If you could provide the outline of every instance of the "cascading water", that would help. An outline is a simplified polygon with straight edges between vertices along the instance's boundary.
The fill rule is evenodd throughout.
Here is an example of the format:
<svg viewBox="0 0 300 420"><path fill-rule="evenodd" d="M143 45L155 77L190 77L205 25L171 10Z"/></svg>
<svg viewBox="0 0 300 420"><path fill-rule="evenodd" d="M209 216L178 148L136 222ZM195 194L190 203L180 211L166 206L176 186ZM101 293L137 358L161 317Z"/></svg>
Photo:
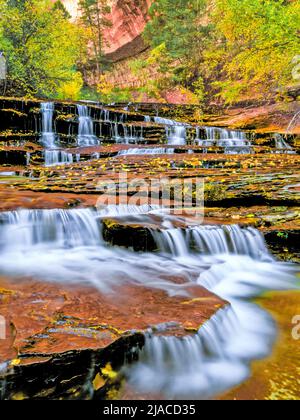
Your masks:
<svg viewBox="0 0 300 420"><path fill-rule="evenodd" d="M137 143L143 140L144 139L143 132L143 126L139 127L137 127L132 125L128 126L129 125L124 125L124 135L125 143Z"/></svg>
<svg viewBox="0 0 300 420"><path fill-rule="evenodd" d="M294 153L293 149L292 148L284 139L280 134L276 134L274 137L275 142L275 146L277 150L277 154L279 151L283 151L286 153Z"/></svg>
<svg viewBox="0 0 300 420"><path fill-rule="evenodd" d="M1 239L0 244L1 250L16 248L25 250L39 244L54 244L60 247L71 247L100 244L100 230L93 210L71 210L67 211L61 210L20 210L18 211L0 213L0 223Z"/></svg>
<svg viewBox="0 0 300 420"><path fill-rule="evenodd" d="M119 157L120 156L135 155L147 155L166 154L172 154L174 153L174 149L170 148L166 148L159 147L155 148L131 148L126 150L122 150L118 152Z"/></svg>
<svg viewBox="0 0 300 420"><path fill-rule="evenodd" d="M110 110L106 109L102 109L101 111L100 118L101 121L111 123L124 123L127 118L127 114L119 114L117 113L113 114L113 117L111 117L111 113Z"/></svg>
<svg viewBox="0 0 300 420"><path fill-rule="evenodd" d="M285 290L289 288L296 288L295 276L296 268L292 265L276 262L268 253L261 235L253 229L241 229L236 226L226 227L197 227L188 233L187 238L193 236L200 249L204 246L205 254L190 253L186 238L180 229L169 230L158 242L171 251L176 261L190 265L198 264L200 258L198 285L204 287L230 303L226 308L221 310L201 327L196 335L181 338L162 336L155 331L149 330L145 338L145 347L140 351L139 360L136 364L125 369L130 385L142 393L160 393L169 398L209 398L222 393L246 380L250 375L250 361L267 357L270 353L276 336L276 327L271 317L257 306L248 300L268 290Z"/></svg>
<svg viewBox="0 0 300 420"><path fill-rule="evenodd" d="M231 306L219 312L201 327L198 334L184 338L157 336L155 331L150 330L146 335L146 344L140 355L139 362L125 369L129 382L141 392L159 392L171 397L201 398L214 395L238 384L249 376L249 364L252 360L266 356L270 352L276 332L272 319L254 304L248 302L249 298L259 295L264 290L292 288L295 283L295 267L291 265L277 262L268 253L261 235L254 229L231 226L193 226L184 231L180 229L165 229L165 234L160 234L158 245L163 244L163 252L151 253L135 253L129 250L109 246L103 241L101 233L101 218L120 215L137 214L142 224L147 218L142 214L152 212L164 218L158 207L114 206L97 211L92 209L72 210L24 210L0 213L0 274L70 283L76 282L92 285L105 293L125 282L163 290L172 296L177 295L189 296L186 288L193 284L205 287L230 302ZM186 279L186 283L177 284L168 279L178 277ZM163 225L170 224L170 214Z"/></svg>
<svg viewBox="0 0 300 420"><path fill-rule="evenodd" d="M110 122L110 111L106 109L103 109L101 112L101 120L102 118L104 122Z"/></svg>
<svg viewBox="0 0 300 420"><path fill-rule="evenodd" d="M185 124L172 120L159 117L154 117L154 119L155 123L164 125L166 129L166 135L168 142L169 145L185 145L186 143L186 130L188 126L189 125Z"/></svg>
<svg viewBox="0 0 300 420"><path fill-rule="evenodd" d="M74 162L72 153L70 153L60 150L45 150L44 152L45 162L45 166L49 167L61 164L70 164Z"/></svg>
<svg viewBox="0 0 300 420"><path fill-rule="evenodd" d="M144 140L144 133L143 126L139 126L124 124L120 125L119 123L111 123L111 137L118 143L128 144L133 143L138 143ZM122 126L122 133L118 132Z"/></svg>
<svg viewBox="0 0 300 420"><path fill-rule="evenodd" d="M94 134L94 125L93 120L90 115L89 112L89 108L85 105L77 105L78 114L79 118L78 137L78 145L81 146L88 146L97 145L99 144L99 140Z"/></svg>
<svg viewBox="0 0 300 420"><path fill-rule="evenodd" d="M98 208L98 215L101 217L110 217L134 215L142 215L163 210L162 206L156 205L151 205L145 204L147 205L111 205L105 206L102 208Z"/></svg>
<svg viewBox="0 0 300 420"><path fill-rule="evenodd" d="M240 154L252 152L251 145L251 141L247 139L246 133L239 131L233 130L229 130L217 127L203 127L204 135L203 139L200 138L200 126L196 130L196 143L200 146L205 146L209 147L212 146L225 147L225 153L230 154L240 153Z"/></svg>
<svg viewBox="0 0 300 420"><path fill-rule="evenodd" d="M73 162L73 157L71 153L66 152L62 150L56 149L56 142L58 138L54 130L53 126L54 104L55 103L49 102L45 103L41 103L42 123L42 128L41 141L45 148L44 153L45 166L52 166L71 163ZM31 163L30 162L30 154L27 158L27 164Z"/></svg>
<svg viewBox="0 0 300 420"><path fill-rule="evenodd" d="M258 231L252 228L241 228L237 225L224 225L222 226L199 226L186 229L174 228L158 231L153 231L153 235L160 250L165 253L170 253L174 256L179 256L183 257L189 255L192 248L197 253L204 255L213 255L232 254L247 255L256 258L262 256L266 257L268 254L263 238Z"/></svg>
<svg viewBox="0 0 300 420"><path fill-rule="evenodd" d="M48 149L55 148L55 144L56 136L53 127L53 125L54 103L50 102L45 102L47 103L41 103L42 123L41 143Z"/></svg>
<svg viewBox="0 0 300 420"><path fill-rule="evenodd" d="M186 143L186 127L183 125L174 125L169 128L167 133L168 143L170 145L185 145Z"/></svg>

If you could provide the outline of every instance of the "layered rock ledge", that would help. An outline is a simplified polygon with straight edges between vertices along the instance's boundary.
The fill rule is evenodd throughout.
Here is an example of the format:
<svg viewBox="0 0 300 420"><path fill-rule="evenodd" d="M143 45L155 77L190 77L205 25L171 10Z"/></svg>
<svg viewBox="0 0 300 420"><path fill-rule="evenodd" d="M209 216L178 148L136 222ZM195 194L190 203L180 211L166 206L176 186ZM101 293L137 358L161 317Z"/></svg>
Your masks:
<svg viewBox="0 0 300 420"><path fill-rule="evenodd" d="M181 337L195 333L205 321L226 305L224 301L201 287L186 286L181 296L169 296L161 290L126 284L104 294L92 288L82 287L73 285L69 287L56 284L23 279L15 281L5 278L0 279L0 313L6 318L6 340L0 340L1 377L2 397L6 399L46 398L90 398L107 385L106 369L117 371L123 366L125 360L130 361L136 358L138 350L144 343L144 332L150 328L158 334ZM180 278L167 279L179 285L184 281Z"/></svg>

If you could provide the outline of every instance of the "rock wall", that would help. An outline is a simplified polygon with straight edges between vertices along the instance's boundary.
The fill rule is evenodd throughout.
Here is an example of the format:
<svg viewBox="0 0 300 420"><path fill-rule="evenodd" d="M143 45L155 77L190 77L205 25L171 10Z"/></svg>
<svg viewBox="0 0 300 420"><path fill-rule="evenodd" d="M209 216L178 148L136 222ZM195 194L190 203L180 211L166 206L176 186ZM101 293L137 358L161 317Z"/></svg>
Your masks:
<svg viewBox="0 0 300 420"><path fill-rule="evenodd" d="M111 12L108 17L112 24L111 28L106 29L105 36L107 42L106 51L109 60L113 62L119 61L135 55L145 50L146 47L141 35L148 20L148 10L153 0L111 0ZM78 17L78 0L62 0L62 1L74 20Z"/></svg>
<svg viewBox="0 0 300 420"><path fill-rule="evenodd" d="M107 49L107 54L109 59L114 62L122 60L126 58L131 57L145 50L146 47L141 35L148 20L148 10L153 0L114 0L112 7L112 11L109 17L112 23L112 27L106 31Z"/></svg>

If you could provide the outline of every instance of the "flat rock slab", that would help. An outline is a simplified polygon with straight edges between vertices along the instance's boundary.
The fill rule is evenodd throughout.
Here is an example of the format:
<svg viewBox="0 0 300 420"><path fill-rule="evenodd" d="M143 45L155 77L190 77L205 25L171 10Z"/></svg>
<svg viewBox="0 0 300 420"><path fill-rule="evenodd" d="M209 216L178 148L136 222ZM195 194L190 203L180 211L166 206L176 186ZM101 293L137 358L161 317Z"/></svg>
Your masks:
<svg viewBox="0 0 300 420"><path fill-rule="evenodd" d="M126 284L105 295L92 288L74 286L70 287L30 280L13 280L6 278L0 278L0 313L6 322L6 339L0 341L0 396L5 399L77 399L106 398L108 392L121 385L122 373L117 373L125 363L137 359L138 351L144 344L144 332L150 328L155 334L181 337L193 334L212 316L228 304L205 289L195 286L185 286L183 296L169 296L164 291L131 284ZM183 278L172 278L177 285L185 282Z"/></svg>
<svg viewBox="0 0 300 420"><path fill-rule="evenodd" d="M26 357L51 355L75 350L92 349L103 349L125 336L132 336L137 332L143 332L150 328L157 328L161 333L170 335L181 336L193 333L219 309L227 303L203 288L190 286L185 288L185 296L168 296L166 292L137 285L126 284L105 295L92 288L74 286L68 287L55 284L26 280L14 281L2 278L0 282L0 314L6 318L7 339L0 341L0 363L20 358L25 362ZM182 278L173 278L174 283L184 283Z"/></svg>

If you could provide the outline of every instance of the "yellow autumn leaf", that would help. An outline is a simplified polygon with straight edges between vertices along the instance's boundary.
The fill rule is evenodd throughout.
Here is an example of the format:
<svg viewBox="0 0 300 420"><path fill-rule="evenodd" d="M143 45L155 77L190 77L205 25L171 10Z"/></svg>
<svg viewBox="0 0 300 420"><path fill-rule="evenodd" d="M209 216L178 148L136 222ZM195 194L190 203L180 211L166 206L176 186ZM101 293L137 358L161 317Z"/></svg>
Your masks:
<svg viewBox="0 0 300 420"><path fill-rule="evenodd" d="M105 385L105 381L103 377L98 373L95 378L93 382L93 387L95 391L99 390L100 389Z"/></svg>
<svg viewBox="0 0 300 420"><path fill-rule="evenodd" d="M111 364L109 362L105 367L101 369L101 372L102 374L110 379L113 379L117 377L117 372L115 372L112 368Z"/></svg>
<svg viewBox="0 0 300 420"><path fill-rule="evenodd" d="M20 365L21 361L20 359L13 359L10 364L12 366L16 366Z"/></svg>

